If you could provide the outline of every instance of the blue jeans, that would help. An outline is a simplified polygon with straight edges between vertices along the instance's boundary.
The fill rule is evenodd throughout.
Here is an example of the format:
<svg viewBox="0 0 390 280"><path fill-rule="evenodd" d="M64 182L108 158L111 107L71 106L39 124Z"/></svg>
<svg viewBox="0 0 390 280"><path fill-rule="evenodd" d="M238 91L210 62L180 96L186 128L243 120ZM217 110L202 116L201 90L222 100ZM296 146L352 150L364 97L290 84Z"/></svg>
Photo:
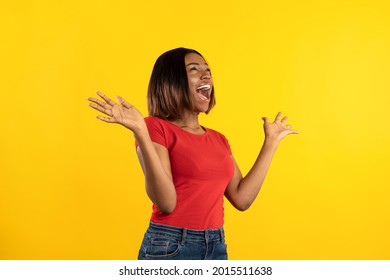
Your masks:
<svg viewBox="0 0 390 280"><path fill-rule="evenodd" d="M215 230L193 230L158 224L151 222L146 232L139 252L138 259L141 260L227 260L227 254L223 227Z"/></svg>

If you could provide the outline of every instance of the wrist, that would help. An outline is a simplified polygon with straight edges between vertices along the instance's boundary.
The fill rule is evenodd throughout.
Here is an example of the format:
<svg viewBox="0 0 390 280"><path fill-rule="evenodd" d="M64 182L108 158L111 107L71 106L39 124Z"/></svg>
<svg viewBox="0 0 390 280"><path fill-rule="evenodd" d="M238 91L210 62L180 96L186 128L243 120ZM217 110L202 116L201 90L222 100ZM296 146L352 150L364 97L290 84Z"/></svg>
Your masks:
<svg viewBox="0 0 390 280"><path fill-rule="evenodd" d="M149 133L146 125L144 122L144 124L139 126L132 129L133 134L137 141L142 141L142 140L150 138L149 135Z"/></svg>
<svg viewBox="0 0 390 280"><path fill-rule="evenodd" d="M280 141L275 138L271 137L267 136L269 137L265 137L263 145L266 146L274 148L278 148L276 147L278 146Z"/></svg>

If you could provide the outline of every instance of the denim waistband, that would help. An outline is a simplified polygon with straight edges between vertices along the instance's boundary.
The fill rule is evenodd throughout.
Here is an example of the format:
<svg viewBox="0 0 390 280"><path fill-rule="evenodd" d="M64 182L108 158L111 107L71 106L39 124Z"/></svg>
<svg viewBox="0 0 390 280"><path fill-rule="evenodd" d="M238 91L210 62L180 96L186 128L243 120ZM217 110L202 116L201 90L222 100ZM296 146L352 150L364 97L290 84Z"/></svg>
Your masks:
<svg viewBox="0 0 390 280"><path fill-rule="evenodd" d="M177 227L166 225L158 224L151 222L147 231L151 234L156 234L168 235L175 238L179 239L183 244L186 240L191 241L202 241L207 243L212 242L218 241L225 242L224 230L223 227L217 229L197 230Z"/></svg>

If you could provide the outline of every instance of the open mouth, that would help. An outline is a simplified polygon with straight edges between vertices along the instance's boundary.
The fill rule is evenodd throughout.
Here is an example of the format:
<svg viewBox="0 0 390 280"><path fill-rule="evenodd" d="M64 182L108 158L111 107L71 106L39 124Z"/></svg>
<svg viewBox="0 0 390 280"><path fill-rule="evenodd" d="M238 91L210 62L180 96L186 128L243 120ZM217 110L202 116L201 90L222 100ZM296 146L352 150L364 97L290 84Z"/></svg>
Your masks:
<svg viewBox="0 0 390 280"><path fill-rule="evenodd" d="M204 101L208 101L210 97L210 92L211 86L209 85L203 85L199 87L198 87L196 91L200 99Z"/></svg>

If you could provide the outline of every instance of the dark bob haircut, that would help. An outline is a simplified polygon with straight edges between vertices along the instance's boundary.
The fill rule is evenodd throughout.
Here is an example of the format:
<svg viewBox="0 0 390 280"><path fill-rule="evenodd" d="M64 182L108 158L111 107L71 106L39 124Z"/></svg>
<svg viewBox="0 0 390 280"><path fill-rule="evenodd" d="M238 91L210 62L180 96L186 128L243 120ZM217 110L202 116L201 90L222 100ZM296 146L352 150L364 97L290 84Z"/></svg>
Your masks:
<svg viewBox="0 0 390 280"><path fill-rule="evenodd" d="M195 53L203 57L200 53L193 49L181 48L177 48L163 53L156 61L152 72L149 84L147 97L148 103L148 111L150 116L160 117L161 119L174 120L179 119L183 114L185 110L192 110L194 108L190 93L186 68L185 63L185 55L191 53ZM209 109L205 112L208 113L214 106L216 104L214 91L214 86L213 86L210 97Z"/></svg>

